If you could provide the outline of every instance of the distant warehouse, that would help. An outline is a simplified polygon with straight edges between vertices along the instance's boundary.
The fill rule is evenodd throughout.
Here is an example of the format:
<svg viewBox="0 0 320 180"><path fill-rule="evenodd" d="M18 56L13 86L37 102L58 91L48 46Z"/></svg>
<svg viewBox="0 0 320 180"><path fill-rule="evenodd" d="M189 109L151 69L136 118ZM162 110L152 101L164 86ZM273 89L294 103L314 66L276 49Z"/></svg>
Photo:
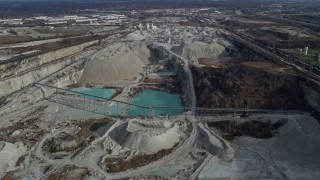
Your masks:
<svg viewBox="0 0 320 180"><path fill-rule="evenodd" d="M47 25L51 25L66 24L70 22L79 23L92 23L97 21L99 19L95 18L91 18L82 16L72 15L74 16L65 16L54 18L48 18L46 23Z"/></svg>

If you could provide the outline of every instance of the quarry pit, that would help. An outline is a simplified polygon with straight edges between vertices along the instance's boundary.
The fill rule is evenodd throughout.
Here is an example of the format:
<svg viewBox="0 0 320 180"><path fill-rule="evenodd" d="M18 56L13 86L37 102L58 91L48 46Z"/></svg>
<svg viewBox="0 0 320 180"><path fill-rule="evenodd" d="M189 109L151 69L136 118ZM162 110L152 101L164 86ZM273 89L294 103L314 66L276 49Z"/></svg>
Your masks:
<svg viewBox="0 0 320 180"><path fill-rule="evenodd" d="M7 179L27 178L32 179L108 179L141 178L205 179L212 178L294 179L297 173L304 177L319 177L320 165L317 160L320 141L314 137L320 133L320 125L311 114L312 110L319 112L320 86L301 75L297 69L271 62L249 50L245 51L233 42L225 38L224 30L208 27L194 27L175 25L164 25L154 29L144 30L134 27L129 28L127 33L110 35L106 37L93 37L62 47L10 60L0 61L1 78L0 85L0 157L7 161L0 161L0 178ZM203 117L201 110L215 111ZM233 113L237 110L246 111L245 116ZM21 50L14 47L12 51Z"/></svg>

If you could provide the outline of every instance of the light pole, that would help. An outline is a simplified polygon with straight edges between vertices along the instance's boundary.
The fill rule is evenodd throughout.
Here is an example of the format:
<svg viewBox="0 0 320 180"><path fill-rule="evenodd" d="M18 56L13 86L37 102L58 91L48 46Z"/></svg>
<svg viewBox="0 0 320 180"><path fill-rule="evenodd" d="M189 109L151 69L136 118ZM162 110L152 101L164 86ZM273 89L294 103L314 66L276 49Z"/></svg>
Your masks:
<svg viewBox="0 0 320 180"><path fill-rule="evenodd" d="M234 104L234 108L233 117L235 117L236 104L236 100L235 97L236 97L234 93L233 98Z"/></svg>

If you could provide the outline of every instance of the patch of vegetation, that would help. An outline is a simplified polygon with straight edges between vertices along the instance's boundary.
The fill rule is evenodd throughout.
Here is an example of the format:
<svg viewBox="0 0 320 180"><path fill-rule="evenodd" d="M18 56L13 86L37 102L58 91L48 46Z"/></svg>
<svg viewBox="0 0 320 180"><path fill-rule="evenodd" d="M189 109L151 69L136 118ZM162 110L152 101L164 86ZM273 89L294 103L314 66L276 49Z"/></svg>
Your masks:
<svg viewBox="0 0 320 180"><path fill-rule="evenodd" d="M310 115L313 116L318 122L319 124L320 122L320 112L315 111Z"/></svg>
<svg viewBox="0 0 320 180"><path fill-rule="evenodd" d="M304 55L303 52L299 52L296 48L294 49L284 49L282 50L289 54L301 60L312 64L319 65L320 65L320 62L318 61L317 60L318 56L320 52L320 49L314 48L309 48L308 53L308 55Z"/></svg>
<svg viewBox="0 0 320 180"><path fill-rule="evenodd" d="M26 155L20 157L19 158L16 163L16 166L20 166L20 164L22 164L24 162Z"/></svg>
<svg viewBox="0 0 320 180"><path fill-rule="evenodd" d="M1 44L7 44L20 43L32 40L31 37L25 36L17 36L11 35L7 35L5 36L1 36L0 43Z"/></svg>
<svg viewBox="0 0 320 180"><path fill-rule="evenodd" d="M88 169L84 168L82 168L72 165L68 165L61 168L56 171L53 172L46 177L46 179L51 180L57 180L57 179L61 180L78 179L85 179L91 175L91 173Z"/></svg>
<svg viewBox="0 0 320 180"><path fill-rule="evenodd" d="M271 121L264 122L255 120L246 122L239 124L237 124L232 121L213 122L209 122L207 123L209 127L218 129L222 134L222 136L227 138L229 140L233 140L235 136L248 136L257 138L264 139L272 138L277 132L276 130L280 128L282 126L287 123L287 119L282 119L274 123L269 122Z"/></svg>
<svg viewBox="0 0 320 180"><path fill-rule="evenodd" d="M121 159L116 158L110 159L107 160L106 169L107 167L107 172L111 172L113 173L126 171L126 170L144 166L149 164L154 161L156 161L167 155L171 154L174 149L178 144L177 144L173 147L169 149L165 149L161 150L154 154L146 155L140 155L136 156L129 160L125 161Z"/></svg>
<svg viewBox="0 0 320 180"><path fill-rule="evenodd" d="M266 62L251 63L242 62L238 63L231 63L224 68L199 67L191 66L191 69L193 76L194 87L197 99L197 107L220 108L242 108L249 107L253 109L276 109L305 110L309 110L310 107L304 98L296 98L299 97L303 97L304 95L303 91L299 84L299 76L294 75L295 71L284 71L290 73L283 73L283 68L272 63Z"/></svg>
<svg viewBox="0 0 320 180"><path fill-rule="evenodd" d="M99 129L99 128L112 123L112 121L108 120L110 121L98 123L94 123L90 126L89 130L94 132L95 131Z"/></svg>
<svg viewBox="0 0 320 180"><path fill-rule="evenodd" d="M111 118L105 117L107 118L93 119L89 119L79 124L80 130L76 135L81 136L87 136L92 135L92 132L97 130L98 129L102 126L103 126L109 123L113 123L114 122ZM102 124L105 123L107 123L106 124Z"/></svg>
<svg viewBox="0 0 320 180"><path fill-rule="evenodd" d="M50 29L46 28L38 28L36 29L32 29L35 31L39 33L45 34L49 34L54 32Z"/></svg>
<svg viewBox="0 0 320 180"><path fill-rule="evenodd" d="M10 171L12 172L7 172L3 178L1 179L4 180L10 180L17 179L19 178L15 177L15 172L18 172L16 171Z"/></svg>
<svg viewBox="0 0 320 180"><path fill-rule="evenodd" d="M66 87L70 88L77 88L82 87L82 85L78 83L74 83L76 84L71 84Z"/></svg>

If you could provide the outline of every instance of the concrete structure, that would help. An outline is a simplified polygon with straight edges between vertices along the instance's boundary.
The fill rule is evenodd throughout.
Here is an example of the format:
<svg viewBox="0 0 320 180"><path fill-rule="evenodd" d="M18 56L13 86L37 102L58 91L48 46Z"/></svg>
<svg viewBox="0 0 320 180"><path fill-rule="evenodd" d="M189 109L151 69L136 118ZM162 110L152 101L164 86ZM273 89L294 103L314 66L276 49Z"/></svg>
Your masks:
<svg viewBox="0 0 320 180"><path fill-rule="evenodd" d="M75 20L77 24L78 23L93 23L97 21L99 19L95 18L89 18L87 19L79 19Z"/></svg>
<svg viewBox="0 0 320 180"><path fill-rule="evenodd" d="M240 10L235 10L235 14L238 16L242 16L242 11Z"/></svg>
<svg viewBox="0 0 320 180"><path fill-rule="evenodd" d="M22 25L23 23L23 19L3 19L5 20L0 20L0 24L15 25Z"/></svg>

